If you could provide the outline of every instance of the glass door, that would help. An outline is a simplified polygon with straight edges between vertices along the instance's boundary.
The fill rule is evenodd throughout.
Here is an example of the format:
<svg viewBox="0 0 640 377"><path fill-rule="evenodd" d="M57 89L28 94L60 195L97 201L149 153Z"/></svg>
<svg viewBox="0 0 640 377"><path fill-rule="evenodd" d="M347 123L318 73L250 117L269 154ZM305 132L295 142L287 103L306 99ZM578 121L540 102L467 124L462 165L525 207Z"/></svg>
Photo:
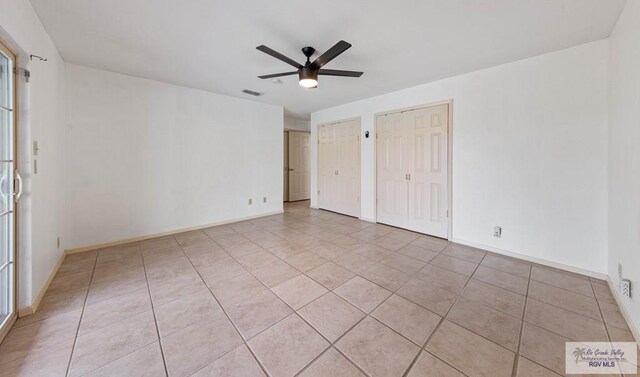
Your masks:
<svg viewBox="0 0 640 377"><path fill-rule="evenodd" d="M21 182L14 181L15 169L15 145L14 140L15 134L14 129L16 117L15 112L15 77L14 73L15 55L0 42L0 341L16 317L15 230L15 189L21 190Z"/></svg>

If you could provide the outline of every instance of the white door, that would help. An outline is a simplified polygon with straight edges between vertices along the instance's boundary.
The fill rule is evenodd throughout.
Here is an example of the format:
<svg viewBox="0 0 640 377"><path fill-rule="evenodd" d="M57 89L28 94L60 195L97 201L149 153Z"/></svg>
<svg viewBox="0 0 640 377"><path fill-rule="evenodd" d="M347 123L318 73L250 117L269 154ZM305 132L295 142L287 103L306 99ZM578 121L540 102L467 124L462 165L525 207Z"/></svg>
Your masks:
<svg viewBox="0 0 640 377"><path fill-rule="evenodd" d="M447 238L448 221L447 217L448 203L447 157L448 135L448 105L441 105L409 111L404 113L411 143L409 149L410 165L408 204L409 202L408 221L407 229L440 237Z"/></svg>
<svg viewBox="0 0 640 377"><path fill-rule="evenodd" d="M15 56L0 41L0 343L16 317L16 287L15 258L16 254L15 247L15 219L16 203L22 189L22 182L16 169L15 158L16 154L14 149L15 141L15 77L13 70L15 63Z"/></svg>
<svg viewBox="0 0 640 377"><path fill-rule="evenodd" d="M318 204L319 208L330 209L335 200L335 193L337 176L335 166L336 153L335 130L331 125L319 126L318 133L318 195Z"/></svg>
<svg viewBox="0 0 640 377"><path fill-rule="evenodd" d="M289 131L289 201L293 201L306 200L310 198L310 162L309 133L301 132Z"/></svg>
<svg viewBox="0 0 640 377"><path fill-rule="evenodd" d="M318 126L318 204L320 208L356 217L360 216L360 124L359 119L337 123Z"/></svg>
<svg viewBox="0 0 640 377"><path fill-rule="evenodd" d="M377 116L376 122L377 136L377 221L383 223L439 237L448 238L448 232L448 104Z"/></svg>
<svg viewBox="0 0 640 377"><path fill-rule="evenodd" d="M408 155L409 141L405 119L401 112L377 116L377 123L377 218L378 222L403 228L407 228L408 216L408 174L410 169Z"/></svg>
<svg viewBox="0 0 640 377"><path fill-rule="evenodd" d="M359 200L360 192L360 150L359 146L360 134L360 127L358 119L334 125L338 139L338 149L336 166L337 168L337 212L343 213L353 216L359 216L360 210L360 204Z"/></svg>
<svg viewBox="0 0 640 377"><path fill-rule="evenodd" d="M288 150L289 152L288 137L288 131L284 131L283 136L283 195L283 201L285 202L289 201L289 179L288 181L289 175L289 157Z"/></svg>

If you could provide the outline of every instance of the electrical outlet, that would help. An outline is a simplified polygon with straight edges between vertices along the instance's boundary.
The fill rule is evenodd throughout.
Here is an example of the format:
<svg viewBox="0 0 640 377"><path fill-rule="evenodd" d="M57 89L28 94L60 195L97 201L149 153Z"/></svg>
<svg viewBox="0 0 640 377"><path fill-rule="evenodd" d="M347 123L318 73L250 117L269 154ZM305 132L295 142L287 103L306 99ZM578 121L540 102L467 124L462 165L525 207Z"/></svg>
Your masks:
<svg viewBox="0 0 640 377"><path fill-rule="evenodd" d="M493 236L497 238L501 238L501 232L502 230L500 226L496 226L495 228L494 226Z"/></svg>
<svg viewBox="0 0 640 377"><path fill-rule="evenodd" d="M248 204L251 205L252 205L252 198L249 198L248 200Z"/></svg>
<svg viewBox="0 0 640 377"><path fill-rule="evenodd" d="M267 197L263 197L263 203L267 203Z"/></svg>
<svg viewBox="0 0 640 377"><path fill-rule="evenodd" d="M620 283L620 291L622 296L631 298L631 281L627 279L622 279Z"/></svg>

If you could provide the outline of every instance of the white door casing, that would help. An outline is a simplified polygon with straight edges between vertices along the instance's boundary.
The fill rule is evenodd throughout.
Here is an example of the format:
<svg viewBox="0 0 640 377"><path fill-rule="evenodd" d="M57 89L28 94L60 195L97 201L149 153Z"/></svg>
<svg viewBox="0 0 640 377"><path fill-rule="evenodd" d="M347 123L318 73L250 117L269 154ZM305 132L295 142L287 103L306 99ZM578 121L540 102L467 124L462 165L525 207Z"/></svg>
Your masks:
<svg viewBox="0 0 640 377"><path fill-rule="evenodd" d="M284 131L283 134L283 201L285 202L289 201L289 152L288 138L289 136L288 131Z"/></svg>

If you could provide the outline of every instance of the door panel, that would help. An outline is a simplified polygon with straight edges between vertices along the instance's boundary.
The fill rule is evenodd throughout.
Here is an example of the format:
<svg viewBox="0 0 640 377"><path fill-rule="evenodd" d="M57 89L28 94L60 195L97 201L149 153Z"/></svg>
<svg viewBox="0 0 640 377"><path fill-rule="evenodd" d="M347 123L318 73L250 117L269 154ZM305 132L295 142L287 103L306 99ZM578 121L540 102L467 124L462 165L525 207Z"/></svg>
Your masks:
<svg viewBox="0 0 640 377"><path fill-rule="evenodd" d="M360 124L358 120L353 120L334 124L319 126L319 152L318 156L319 190L318 204L320 208L357 217L360 213Z"/></svg>
<svg viewBox="0 0 640 377"><path fill-rule="evenodd" d="M289 201L306 200L310 198L310 178L309 133L289 131Z"/></svg>
<svg viewBox="0 0 640 377"><path fill-rule="evenodd" d="M355 120L334 125L339 130L340 150L339 154L340 158L337 162L337 186L339 187L338 206L338 212L354 216L359 216L360 208L359 200L360 190L360 152L359 143L360 127L358 121Z"/></svg>
<svg viewBox="0 0 640 377"><path fill-rule="evenodd" d="M15 261L15 202L14 189L15 153L14 149L15 141L15 78L13 71L15 56L0 42L0 342L14 319L16 318ZM21 182L18 186L21 191Z"/></svg>
<svg viewBox="0 0 640 377"><path fill-rule="evenodd" d="M408 130L413 140L410 150L412 165L409 182L409 206L408 229L444 238L448 236L448 223L446 214L448 201L447 196L447 184L448 108L447 104L410 111L403 114L407 117Z"/></svg>
<svg viewBox="0 0 640 377"><path fill-rule="evenodd" d="M408 166L407 137L402 113L382 115L377 118L377 206L377 221L382 223L405 228L407 224L407 210L408 180L407 182Z"/></svg>

